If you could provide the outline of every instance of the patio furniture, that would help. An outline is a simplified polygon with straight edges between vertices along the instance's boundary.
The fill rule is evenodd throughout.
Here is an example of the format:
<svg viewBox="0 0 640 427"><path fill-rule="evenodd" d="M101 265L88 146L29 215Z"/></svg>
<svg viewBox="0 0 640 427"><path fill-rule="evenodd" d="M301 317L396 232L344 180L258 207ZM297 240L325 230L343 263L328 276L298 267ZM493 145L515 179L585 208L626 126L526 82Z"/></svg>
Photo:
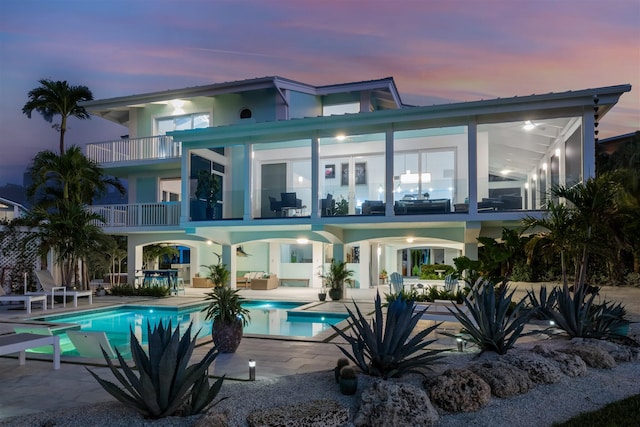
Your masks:
<svg viewBox="0 0 640 427"><path fill-rule="evenodd" d="M277 288L279 284L278 276L274 274L270 274L269 277L251 279L251 290L268 290Z"/></svg>
<svg viewBox="0 0 640 427"><path fill-rule="evenodd" d="M398 215L434 214L451 213L451 203L450 199L416 199L414 200L410 199L406 200L404 199L395 202L394 206L395 214Z"/></svg>
<svg viewBox="0 0 640 427"><path fill-rule="evenodd" d="M362 215L385 215L385 203L382 201L369 200L365 200L362 204L361 209L362 207Z"/></svg>
<svg viewBox="0 0 640 427"><path fill-rule="evenodd" d="M195 288L211 288L213 287L213 283L209 278L205 277L193 277L191 281L192 286Z"/></svg>
<svg viewBox="0 0 640 427"><path fill-rule="evenodd" d="M275 197L269 196L270 206L270 210L275 213L276 217L281 217L282 215L282 202L275 199Z"/></svg>
<svg viewBox="0 0 640 427"><path fill-rule="evenodd" d="M450 274L445 277L444 284L444 290L450 292L457 292L459 284L458 279L453 276L453 275Z"/></svg>
<svg viewBox="0 0 640 427"><path fill-rule="evenodd" d="M65 287L57 284L48 270L37 270L35 273L42 292L31 293L27 293L27 295L38 295L43 293L47 296L51 296L51 308L54 309L55 297L56 293L63 297L63 307L66 307L66 298L68 295L73 296L74 308L77 308L77 303L78 297L88 297L90 306L92 302L93 291L89 290L69 290Z"/></svg>
<svg viewBox="0 0 640 427"><path fill-rule="evenodd" d="M241 277L236 278L236 287L242 287L247 288L251 286L251 281L255 279L259 279L263 278L266 273L262 271L251 271L246 273Z"/></svg>
<svg viewBox="0 0 640 427"><path fill-rule="evenodd" d="M24 304L27 314L31 314L33 302L42 302L43 311L47 311L47 306L46 295L27 295L15 294L7 295L1 285L0 288L0 302L5 301L13 302L14 301L22 302Z"/></svg>
<svg viewBox="0 0 640 427"><path fill-rule="evenodd" d="M82 357L95 358L103 358L102 348L110 359L118 358L116 352L111 345L105 332L93 331L69 330L66 333L71 342ZM130 352L130 348L123 348L119 350L122 355Z"/></svg>
<svg viewBox="0 0 640 427"><path fill-rule="evenodd" d="M26 359L26 350L38 347L51 345L53 348L53 363L56 370L60 368L60 337L51 335L50 336L25 333L20 333L16 334L0 335L0 355L4 355L14 353L19 353L19 366L25 365Z"/></svg>
<svg viewBox="0 0 640 427"><path fill-rule="evenodd" d="M322 217L329 216L333 216L335 211L335 200L332 195L333 194L327 194L327 198L325 199L321 199L321 215Z"/></svg>
<svg viewBox="0 0 640 427"><path fill-rule="evenodd" d="M292 212L299 215L303 212L301 211L307 207L302 204L302 200L297 198L297 192L281 192L282 205L281 209L285 214L285 216L291 216Z"/></svg>
<svg viewBox="0 0 640 427"><path fill-rule="evenodd" d="M390 293L394 294L398 294L402 292L404 287L403 280L403 278L401 274L397 272L391 273L391 274L389 278L390 282L389 284L390 288Z"/></svg>

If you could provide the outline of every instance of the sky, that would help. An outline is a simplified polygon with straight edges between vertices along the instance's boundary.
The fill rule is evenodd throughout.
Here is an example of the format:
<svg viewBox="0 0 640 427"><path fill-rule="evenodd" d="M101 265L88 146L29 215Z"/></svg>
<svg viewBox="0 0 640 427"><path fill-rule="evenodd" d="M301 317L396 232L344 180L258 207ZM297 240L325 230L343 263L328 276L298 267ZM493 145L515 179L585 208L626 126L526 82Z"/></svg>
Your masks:
<svg viewBox="0 0 640 427"><path fill-rule="evenodd" d="M21 184L24 170L39 150L58 150L58 133L35 111L30 120L21 112L30 90L39 86L38 79L66 80L73 85L85 85L100 99L275 75L314 85L323 85L393 77L405 104L428 105L567 91L630 83L633 91L623 95L618 105L600 122L600 139L640 130L640 0L348 0L0 0L0 184ZM129 133L125 128L96 117L90 120L71 119L65 139L66 146L108 141Z"/></svg>

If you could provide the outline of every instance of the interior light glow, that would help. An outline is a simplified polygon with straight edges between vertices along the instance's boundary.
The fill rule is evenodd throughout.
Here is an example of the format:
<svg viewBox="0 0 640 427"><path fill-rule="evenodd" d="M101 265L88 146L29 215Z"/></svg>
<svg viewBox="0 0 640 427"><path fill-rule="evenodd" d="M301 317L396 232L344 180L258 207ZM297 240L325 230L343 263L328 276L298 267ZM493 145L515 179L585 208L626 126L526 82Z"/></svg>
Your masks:
<svg viewBox="0 0 640 427"><path fill-rule="evenodd" d="M304 177L300 176L298 178L298 182L302 183L304 179L302 178Z"/></svg>
<svg viewBox="0 0 640 427"><path fill-rule="evenodd" d="M532 178L532 181L536 181L537 179L537 175L534 173L531 178Z"/></svg>
<svg viewBox="0 0 640 427"><path fill-rule="evenodd" d="M525 189L529 189L529 183L525 183L524 186Z"/></svg>
<svg viewBox="0 0 640 427"><path fill-rule="evenodd" d="M560 157L561 153L561 152L560 148L556 148L555 151L555 153L556 157Z"/></svg>
<svg viewBox="0 0 640 427"><path fill-rule="evenodd" d="M546 162L542 164L542 169L545 171L547 171L547 168L548 166Z"/></svg>
<svg viewBox="0 0 640 427"><path fill-rule="evenodd" d="M416 184L420 182L427 183L431 182L431 173L427 172L421 174L415 173L411 173L408 169L405 174L400 174L400 182L403 184Z"/></svg>

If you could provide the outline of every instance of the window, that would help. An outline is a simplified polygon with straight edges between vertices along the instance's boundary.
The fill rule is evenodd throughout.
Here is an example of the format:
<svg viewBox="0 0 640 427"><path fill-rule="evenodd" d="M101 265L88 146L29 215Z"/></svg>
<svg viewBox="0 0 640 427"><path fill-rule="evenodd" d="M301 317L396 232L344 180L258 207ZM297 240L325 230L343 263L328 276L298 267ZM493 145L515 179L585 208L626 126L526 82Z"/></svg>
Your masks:
<svg viewBox="0 0 640 427"><path fill-rule="evenodd" d="M345 104L329 105L323 106L323 116L339 115L348 114L354 114L360 112L360 103L347 103Z"/></svg>
<svg viewBox="0 0 640 427"><path fill-rule="evenodd" d="M165 135L167 132L179 130L188 130L193 129L206 128L210 126L210 115L207 113L198 113L194 114L156 119L157 135Z"/></svg>

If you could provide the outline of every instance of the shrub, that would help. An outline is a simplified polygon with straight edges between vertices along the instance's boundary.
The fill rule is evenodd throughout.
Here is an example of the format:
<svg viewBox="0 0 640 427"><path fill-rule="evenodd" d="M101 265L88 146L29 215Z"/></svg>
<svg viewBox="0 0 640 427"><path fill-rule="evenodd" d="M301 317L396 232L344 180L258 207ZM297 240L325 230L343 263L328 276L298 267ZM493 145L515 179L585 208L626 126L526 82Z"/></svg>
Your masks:
<svg viewBox="0 0 640 427"><path fill-rule="evenodd" d="M146 417L155 419L175 415L187 416L197 414L209 406L219 393L224 377L217 379L210 388L206 371L219 353L214 345L199 363L186 367L195 347L197 335L191 340L191 323L181 339L179 326L172 332L171 321L166 329L161 321L152 331L149 321L147 325L148 333L148 356L143 349L133 331L130 331L132 359L140 375L136 376L133 369L127 365L120 352L116 350L118 360L124 375L116 368L103 349L103 355L113 375L124 386L124 390L112 382L103 379L88 369L91 374L107 392L127 406L139 412Z"/></svg>
<svg viewBox="0 0 640 427"><path fill-rule="evenodd" d="M455 272L455 268L451 266L443 264L424 264L420 266L420 279L425 280L439 280L446 276ZM444 274L443 272L442 275L438 274L435 270L444 270Z"/></svg>
<svg viewBox="0 0 640 427"><path fill-rule="evenodd" d="M129 284L117 284L112 286L109 290L109 294L115 296L139 296L162 297L169 295L170 289L164 286L149 286L137 288Z"/></svg>
<svg viewBox="0 0 640 427"><path fill-rule="evenodd" d="M493 351L499 354L506 354L508 350L512 348L517 340L522 334L523 329L529 319L531 313L525 307L526 296L513 307L512 298L515 291L509 292L509 287L505 287L503 292L496 293L494 285L488 281L484 281L472 291L470 297L465 297L464 302L468 310L468 314L458 307L453 310L449 309L455 316L470 336L472 341L483 351Z"/></svg>
<svg viewBox="0 0 640 427"><path fill-rule="evenodd" d="M438 353L446 350L424 350L436 340L426 340L426 337L441 324L436 324L413 335L413 331L425 310L414 314L414 301L398 298L388 304L386 317L383 316L380 295L375 297L375 313L370 325L367 317L362 314L356 303L356 313L347 308L349 316L347 321L355 336L348 335L343 331L332 325L333 329L351 346L351 353L341 346L337 345L343 354L357 366L364 374L384 378L397 377L409 372L423 373L428 369L430 364L441 358Z"/></svg>

